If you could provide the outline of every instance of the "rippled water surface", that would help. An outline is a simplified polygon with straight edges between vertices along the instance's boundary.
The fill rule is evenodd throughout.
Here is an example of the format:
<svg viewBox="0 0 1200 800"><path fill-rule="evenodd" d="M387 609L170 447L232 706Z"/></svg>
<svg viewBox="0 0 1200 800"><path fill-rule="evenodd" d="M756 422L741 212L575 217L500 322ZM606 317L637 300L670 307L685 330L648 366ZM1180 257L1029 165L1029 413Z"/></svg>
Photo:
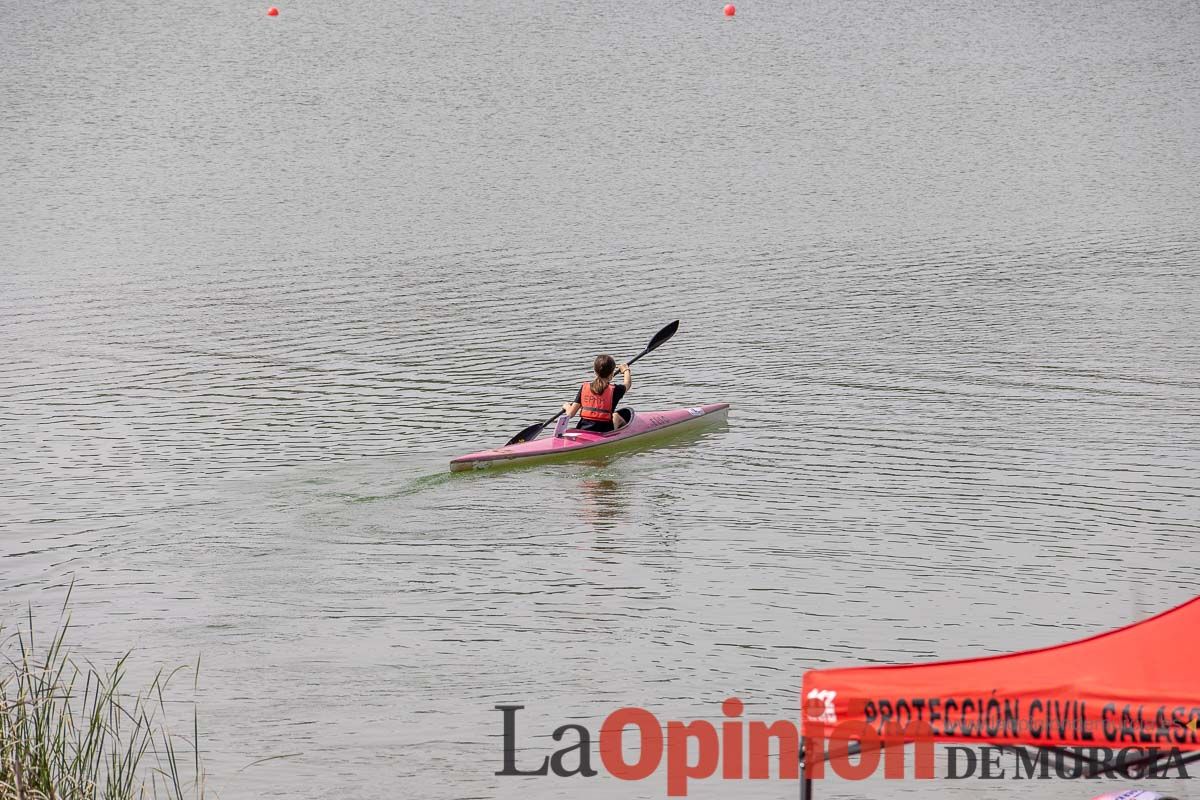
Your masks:
<svg viewBox="0 0 1200 800"><path fill-rule="evenodd" d="M1189 0L1089 3L742 3L731 21L713 3L286 3L272 20L256 4L0 3L0 604L8 620L29 602L53 615L71 579L78 646L102 660L132 647L139 664L203 662L196 692L211 787L222 797L662 798L662 781L500 779L500 702L522 703L522 758L539 759L555 726L572 720L593 728L619 705L647 705L664 719L719 718L719 701L737 694L755 719L794 718L801 673L816 666L961 657L1057 643L1138 619L1200 593L1200 233L1200 6ZM661 325L678 317L680 334L637 365L630 403L640 410L729 401L730 420L657 448L573 464L450 476L450 457L501 442L569 398L597 351L630 358ZM1100 789L1000 784L936 789L953 796L1089 797ZM794 783L713 781L693 788L699 798L792 796ZM930 791L921 784L828 785L825 797L887 797Z"/></svg>

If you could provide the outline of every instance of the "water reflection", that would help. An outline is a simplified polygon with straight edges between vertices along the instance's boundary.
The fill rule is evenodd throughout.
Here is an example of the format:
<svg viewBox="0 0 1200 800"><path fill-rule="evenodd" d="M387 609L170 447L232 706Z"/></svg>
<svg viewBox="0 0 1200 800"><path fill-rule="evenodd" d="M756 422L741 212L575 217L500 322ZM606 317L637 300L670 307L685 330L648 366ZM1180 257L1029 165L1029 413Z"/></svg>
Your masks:
<svg viewBox="0 0 1200 800"><path fill-rule="evenodd" d="M619 520L626 517L629 506L629 494L622 490L621 484L617 480L606 478L588 478L580 481L578 495L580 502L579 518L598 531L614 529ZM587 462L589 466L599 468L604 466L606 462L597 460Z"/></svg>

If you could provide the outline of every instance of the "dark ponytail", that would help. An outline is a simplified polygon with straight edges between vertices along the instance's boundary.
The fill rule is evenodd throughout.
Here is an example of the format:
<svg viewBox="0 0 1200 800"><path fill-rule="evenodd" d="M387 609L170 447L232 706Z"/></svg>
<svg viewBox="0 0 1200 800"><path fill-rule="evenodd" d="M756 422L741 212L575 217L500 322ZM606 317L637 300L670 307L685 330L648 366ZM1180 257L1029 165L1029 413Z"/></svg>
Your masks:
<svg viewBox="0 0 1200 800"><path fill-rule="evenodd" d="M615 360L609 355L603 354L596 357L594 361L593 368L597 376L590 384L591 391L595 394L599 394L603 392L610 381L615 369Z"/></svg>

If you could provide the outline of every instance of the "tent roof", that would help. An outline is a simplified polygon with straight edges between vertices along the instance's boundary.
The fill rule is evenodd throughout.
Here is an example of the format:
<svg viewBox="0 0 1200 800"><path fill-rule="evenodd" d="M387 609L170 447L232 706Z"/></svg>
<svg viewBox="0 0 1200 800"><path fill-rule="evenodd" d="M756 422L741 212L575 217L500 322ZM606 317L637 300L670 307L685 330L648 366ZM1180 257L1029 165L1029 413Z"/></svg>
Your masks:
<svg viewBox="0 0 1200 800"><path fill-rule="evenodd" d="M965 660L808 671L802 682L802 718L808 736L845 721L864 723L882 734L888 721L921 725L905 729L905 738L1040 746L1171 747L1200 750L1200 597L1149 619L1079 641L1036 650Z"/></svg>

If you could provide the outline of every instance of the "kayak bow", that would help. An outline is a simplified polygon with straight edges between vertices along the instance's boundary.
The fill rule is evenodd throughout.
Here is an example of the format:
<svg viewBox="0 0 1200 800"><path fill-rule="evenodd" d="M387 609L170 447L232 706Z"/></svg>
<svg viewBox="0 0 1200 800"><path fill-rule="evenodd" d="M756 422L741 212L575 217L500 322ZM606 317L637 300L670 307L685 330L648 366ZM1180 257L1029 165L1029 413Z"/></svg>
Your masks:
<svg viewBox="0 0 1200 800"><path fill-rule="evenodd" d="M668 431L674 433L702 421L724 419L730 406L727 402L663 411L634 412L631 420L620 429L608 433L568 430L560 437L552 436L464 455L450 460L450 470L455 471L484 468L504 463L526 463L548 458L564 456L586 451L590 453L622 443L650 438L655 434Z"/></svg>

